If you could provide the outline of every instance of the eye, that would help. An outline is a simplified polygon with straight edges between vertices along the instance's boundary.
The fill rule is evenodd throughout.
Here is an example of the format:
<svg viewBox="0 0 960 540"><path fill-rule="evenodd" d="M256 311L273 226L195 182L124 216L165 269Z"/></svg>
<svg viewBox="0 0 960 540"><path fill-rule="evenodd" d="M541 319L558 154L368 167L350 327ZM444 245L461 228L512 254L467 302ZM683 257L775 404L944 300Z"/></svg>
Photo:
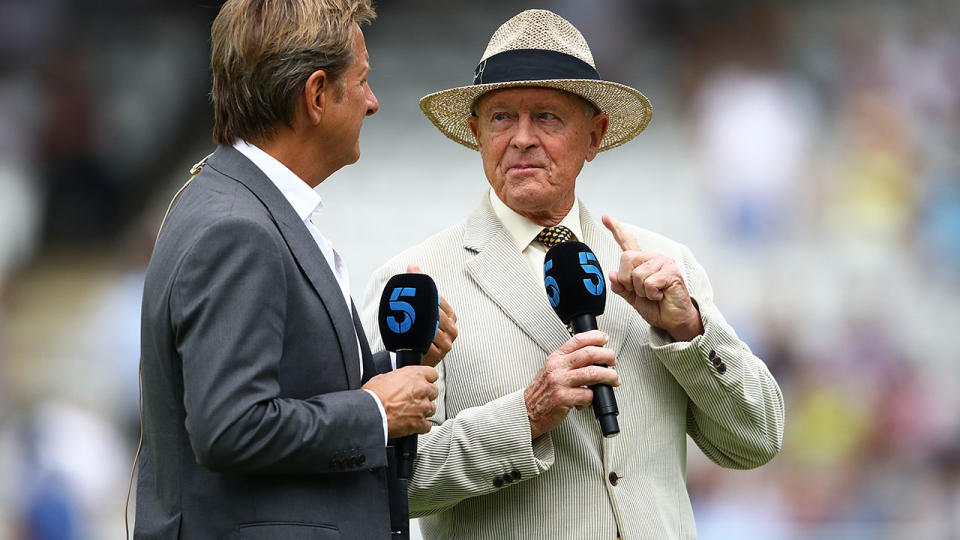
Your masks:
<svg viewBox="0 0 960 540"><path fill-rule="evenodd" d="M497 112L492 115L492 120L498 122L505 121L508 117L507 113L501 112Z"/></svg>
<svg viewBox="0 0 960 540"><path fill-rule="evenodd" d="M539 115L539 119L544 120L550 121L559 119L558 118L558 117L552 113L546 112L544 112Z"/></svg>

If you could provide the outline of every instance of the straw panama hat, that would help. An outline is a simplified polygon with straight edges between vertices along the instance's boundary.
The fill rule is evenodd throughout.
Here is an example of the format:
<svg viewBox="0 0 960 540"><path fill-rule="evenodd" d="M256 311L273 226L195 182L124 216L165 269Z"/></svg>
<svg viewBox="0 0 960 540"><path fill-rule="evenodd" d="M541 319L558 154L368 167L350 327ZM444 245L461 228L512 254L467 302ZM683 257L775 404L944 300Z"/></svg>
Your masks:
<svg viewBox="0 0 960 540"><path fill-rule="evenodd" d="M563 90L582 97L609 115L609 127L600 145L599 152L622 145L640 133L650 122L652 110L649 100L637 90L619 83L602 80L596 70L591 51L581 33L569 22L553 12L536 9L521 12L500 26L493 35L475 71L473 84L433 93L420 98L420 108L429 120L446 136L456 142L475 150L479 148L468 124L474 104L480 96L497 89L515 87L542 87Z"/></svg>

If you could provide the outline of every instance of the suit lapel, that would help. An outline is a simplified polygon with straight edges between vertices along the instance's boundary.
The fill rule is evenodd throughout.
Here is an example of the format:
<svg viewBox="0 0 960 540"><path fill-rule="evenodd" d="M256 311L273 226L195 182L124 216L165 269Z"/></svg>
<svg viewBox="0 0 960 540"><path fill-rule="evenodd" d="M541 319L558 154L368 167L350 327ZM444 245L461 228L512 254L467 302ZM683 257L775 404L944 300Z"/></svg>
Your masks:
<svg viewBox="0 0 960 540"><path fill-rule="evenodd" d="M581 202L580 207L580 215L581 225L584 237L582 241L590 247L597 257L605 276L607 290L604 314L598 317L598 328L607 333L610 339L607 346L618 355L623 345L627 332L631 327L636 311L622 297L610 291L608 274L612 271L616 271L619 267L622 250L611 234L600 221L596 220Z"/></svg>
<svg viewBox="0 0 960 540"><path fill-rule="evenodd" d="M300 269L307 278L320 298L333 323L344 364L345 372L350 388L358 388L360 384L360 359L355 343L356 339L353 318L344 300L336 278L311 234L282 194L263 172L241 153L232 147L220 146L208 160L207 165L242 184L254 194L264 205L273 218Z"/></svg>
<svg viewBox="0 0 960 540"><path fill-rule="evenodd" d="M477 284L507 315L547 353L552 352L569 338L569 333L549 305L544 288L531 274L528 263L494 213L486 194L481 204L468 219L464 239L464 248L478 253L465 264L469 273Z"/></svg>

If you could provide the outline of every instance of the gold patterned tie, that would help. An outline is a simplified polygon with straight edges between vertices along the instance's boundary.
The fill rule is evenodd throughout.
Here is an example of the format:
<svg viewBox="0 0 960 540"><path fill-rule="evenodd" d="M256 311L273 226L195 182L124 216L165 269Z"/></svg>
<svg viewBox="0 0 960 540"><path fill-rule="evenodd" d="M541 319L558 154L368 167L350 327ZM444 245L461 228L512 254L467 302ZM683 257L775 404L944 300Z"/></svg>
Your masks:
<svg viewBox="0 0 960 540"><path fill-rule="evenodd" d="M568 241L573 238L573 233L569 228L560 225L544 228L535 238L535 240L545 245L548 249L560 243Z"/></svg>
<svg viewBox="0 0 960 540"><path fill-rule="evenodd" d="M535 241L538 241L545 245L548 249L560 243L568 241L574 238L572 231L568 228L561 225L545 228L536 236ZM575 335L574 330L570 324L566 325L568 331L571 336Z"/></svg>

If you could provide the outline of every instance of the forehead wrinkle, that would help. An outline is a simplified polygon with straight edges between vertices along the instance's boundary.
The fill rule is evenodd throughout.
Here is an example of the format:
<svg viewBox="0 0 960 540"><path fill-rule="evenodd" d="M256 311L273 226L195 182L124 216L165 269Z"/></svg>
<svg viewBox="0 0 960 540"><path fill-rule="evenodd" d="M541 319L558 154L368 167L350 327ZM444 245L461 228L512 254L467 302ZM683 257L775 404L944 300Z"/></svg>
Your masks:
<svg viewBox="0 0 960 540"><path fill-rule="evenodd" d="M573 102L585 101L578 96L565 92L548 88L523 88L521 89L535 91L536 95L525 92L517 92L513 89L506 89L492 92L481 97L477 100L476 109L485 108L513 108L546 109L561 107L573 109L580 104ZM512 99L507 99L508 94L514 96Z"/></svg>

